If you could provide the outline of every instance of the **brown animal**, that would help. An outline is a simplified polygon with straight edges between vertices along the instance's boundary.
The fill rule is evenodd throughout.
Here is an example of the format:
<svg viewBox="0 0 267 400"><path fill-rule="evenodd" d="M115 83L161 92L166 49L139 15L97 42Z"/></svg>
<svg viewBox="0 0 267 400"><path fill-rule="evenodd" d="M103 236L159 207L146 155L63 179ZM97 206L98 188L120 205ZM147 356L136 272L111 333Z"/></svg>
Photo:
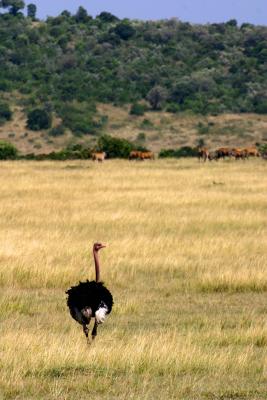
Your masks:
<svg viewBox="0 0 267 400"><path fill-rule="evenodd" d="M221 158L230 157L232 154L232 150L230 148L226 147L222 147L216 150L217 157L218 159Z"/></svg>
<svg viewBox="0 0 267 400"><path fill-rule="evenodd" d="M206 161L209 157L209 152L207 148L201 147L203 148L199 148L198 151L198 158L200 162L201 158L205 163Z"/></svg>
<svg viewBox="0 0 267 400"><path fill-rule="evenodd" d="M96 152L92 153L92 160L94 161L103 162L106 157L106 153L104 152Z"/></svg>
<svg viewBox="0 0 267 400"><path fill-rule="evenodd" d="M260 154L257 148L253 147L249 147L244 149L247 153L247 156L260 157Z"/></svg>
<svg viewBox="0 0 267 400"><path fill-rule="evenodd" d="M154 160L155 158L155 156L153 152L148 151L146 152L140 152L140 159L143 160L147 159Z"/></svg>
<svg viewBox="0 0 267 400"><path fill-rule="evenodd" d="M218 161L218 156L216 152L217 151L213 151L209 152L209 153L208 157L209 161L215 160Z"/></svg>
<svg viewBox="0 0 267 400"><path fill-rule="evenodd" d="M129 156L129 160L137 160L141 158L141 151L131 151Z"/></svg>
<svg viewBox="0 0 267 400"><path fill-rule="evenodd" d="M248 156L246 149L234 148L233 150L232 148L231 154L237 161L237 159L241 159L245 160Z"/></svg>

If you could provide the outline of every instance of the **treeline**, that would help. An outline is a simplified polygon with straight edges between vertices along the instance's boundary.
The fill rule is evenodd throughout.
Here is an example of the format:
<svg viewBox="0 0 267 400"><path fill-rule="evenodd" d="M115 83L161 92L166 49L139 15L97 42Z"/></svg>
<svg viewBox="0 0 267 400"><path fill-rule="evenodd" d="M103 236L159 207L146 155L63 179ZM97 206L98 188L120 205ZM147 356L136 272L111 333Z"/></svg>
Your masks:
<svg viewBox="0 0 267 400"><path fill-rule="evenodd" d="M84 160L91 159L94 152L105 152L108 159L130 159L130 153L134 151L148 152L148 149L135 143L122 138L117 138L107 135L103 135L98 138L97 144L94 148L90 148L81 144L72 144L61 150L56 152L56 151L46 154L35 154L33 153L21 155L18 151L14 144L0 140L0 160L35 160L39 161L46 160L56 160L60 161L71 160ZM199 147L183 146L182 147L173 149L162 149L157 156L160 158L174 158L195 157L199 156ZM256 145L260 154L267 155L267 145L258 143Z"/></svg>
<svg viewBox="0 0 267 400"><path fill-rule="evenodd" d="M22 106L29 121L30 113L47 113L46 123L33 124L33 129L51 129L51 114L57 116L62 121L56 134L68 129L77 135L84 134L95 134L104 129L108 117L98 114L95 107L99 101L116 105L132 104L132 114L144 112L144 103L151 110L163 110L173 113L189 110L195 113L212 114L227 112L239 113L244 112L267 113L267 27L244 23L240 27L234 19L224 23L198 25L182 22L176 19L153 21L122 20L107 12L102 12L95 19L81 6L74 15L65 10L58 17L49 17L44 21L37 21L36 16L37 9L34 4L28 5L26 17L22 12L25 7L23 0L1 0L0 5L3 11L0 15L0 90L6 99L0 103L0 122L3 123L12 117L11 102L15 100ZM7 93L14 93L15 99Z"/></svg>
<svg viewBox="0 0 267 400"><path fill-rule="evenodd" d="M56 152L56 151L46 154L38 154L30 153L21 155L14 144L4 141L0 141L0 160L59 160L59 161L80 159L84 160L91 159L93 152L105 152L108 159L120 158L121 159L128 159L132 151L139 151L146 152L150 150L145 147L141 146L136 143L130 141L123 138L117 138L107 135L103 135L98 138L97 144L92 148L79 144L72 144L61 150ZM159 154L159 158L174 157L176 158L197 156L198 152L197 148L193 148L189 146L185 146L178 149L161 150Z"/></svg>
<svg viewBox="0 0 267 400"><path fill-rule="evenodd" d="M62 161L70 159L90 159L93 152L104 152L107 154L107 158L118 158L127 159L129 156L131 151L135 150L142 151L147 151L147 148L123 138L117 138L107 135L101 135L98 139L96 145L93 147L89 147L78 143L69 145L65 148L59 151L54 151L47 154L36 154L32 153L28 154L20 154L15 145L6 141L0 140L0 160L14 160L18 159L33 160L62 160Z"/></svg>

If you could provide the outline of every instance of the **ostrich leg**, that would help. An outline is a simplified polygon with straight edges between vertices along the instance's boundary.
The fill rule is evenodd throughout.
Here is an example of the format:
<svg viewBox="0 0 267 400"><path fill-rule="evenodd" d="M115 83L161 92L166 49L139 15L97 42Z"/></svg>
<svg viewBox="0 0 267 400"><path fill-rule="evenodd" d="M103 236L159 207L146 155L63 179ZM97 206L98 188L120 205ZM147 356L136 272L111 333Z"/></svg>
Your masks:
<svg viewBox="0 0 267 400"><path fill-rule="evenodd" d="M90 342L88 336L89 331L88 327L84 324L83 325L83 331L86 337L87 343L90 344Z"/></svg>
<svg viewBox="0 0 267 400"><path fill-rule="evenodd" d="M92 340L94 340L97 335L97 331L98 323L96 319L95 318L94 328L93 326L92 335Z"/></svg>

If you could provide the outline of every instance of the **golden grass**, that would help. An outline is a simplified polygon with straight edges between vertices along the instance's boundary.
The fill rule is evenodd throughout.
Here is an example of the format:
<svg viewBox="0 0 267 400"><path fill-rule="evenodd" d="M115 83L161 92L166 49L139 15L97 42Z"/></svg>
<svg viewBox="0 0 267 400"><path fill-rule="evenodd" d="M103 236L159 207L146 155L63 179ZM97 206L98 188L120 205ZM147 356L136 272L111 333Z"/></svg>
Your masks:
<svg viewBox="0 0 267 400"><path fill-rule="evenodd" d="M203 165L194 160L144 162L108 161L100 165L89 162L1 162L0 233L0 399L17 399L131 399L265 399L267 394L267 330L266 217L267 201L266 163L261 160L250 160L246 163L224 162ZM94 276L91 247L96 239L108 243L108 248L101 252L102 277L114 295L115 304L113 312L104 325L99 328L99 336L91 346L87 347L81 327L72 320L65 305L65 290L72 284Z"/></svg>

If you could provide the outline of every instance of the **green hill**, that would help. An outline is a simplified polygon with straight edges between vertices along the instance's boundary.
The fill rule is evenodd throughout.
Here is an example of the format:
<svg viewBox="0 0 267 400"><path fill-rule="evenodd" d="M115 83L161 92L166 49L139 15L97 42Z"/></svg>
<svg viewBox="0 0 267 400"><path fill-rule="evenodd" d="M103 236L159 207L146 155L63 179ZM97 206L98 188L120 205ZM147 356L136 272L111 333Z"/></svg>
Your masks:
<svg viewBox="0 0 267 400"><path fill-rule="evenodd" d="M248 118L246 127L242 122L230 132L243 140L247 133L249 142L264 139L267 109L267 27L248 24L238 26L235 20L220 24L194 25L174 19L157 21L120 20L106 11L93 19L81 6L74 16L65 10L58 17L50 17L45 21L36 20L34 10L28 11L28 17L22 15L23 1L8 1L9 7L0 14L0 90L1 94L0 109L0 136L20 139L20 149L28 151L31 146L37 150L41 147L53 148L72 140L93 141L96 136L104 132L117 135L120 130L127 131L131 137L147 138L156 150L163 142L164 146L189 141L197 141L199 135L205 135L208 142L221 142L225 133L222 124L224 114L259 113L260 125L256 116ZM181 126L188 118L190 127L188 136ZM218 117L219 122L209 125L210 119ZM163 130L168 132L168 140L164 137ZM224 126L227 136L229 124ZM113 112L119 115L114 120ZM237 118L243 121L245 117L241 116Z"/></svg>

